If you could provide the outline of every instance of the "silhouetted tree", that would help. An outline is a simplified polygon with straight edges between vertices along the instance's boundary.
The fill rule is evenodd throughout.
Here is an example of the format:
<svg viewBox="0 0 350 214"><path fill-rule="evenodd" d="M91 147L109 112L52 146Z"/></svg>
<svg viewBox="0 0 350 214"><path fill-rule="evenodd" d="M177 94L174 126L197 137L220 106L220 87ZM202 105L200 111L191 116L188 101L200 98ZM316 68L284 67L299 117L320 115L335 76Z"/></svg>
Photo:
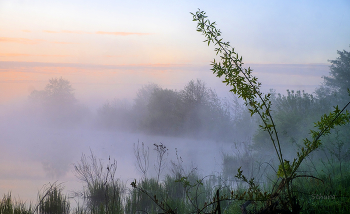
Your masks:
<svg viewBox="0 0 350 214"><path fill-rule="evenodd" d="M209 101L208 99L210 99L210 95L213 93L212 90L207 88L204 82L198 79L196 81L192 80L187 84L181 92L181 96L184 102L191 104L196 104L205 103Z"/></svg>
<svg viewBox="0 0 350 214"><path fill-rule="evenodd" d="M330 87L334 90L340 93L346 94L348 88L350 88L350 53L344 50L342 51L337 51L337 52L339 56L337 59L328 61L331 62L330 71L330 76L327 76L323 77L325 82L325 85Z"/></svg>
<svg viewBox="0 0 350 214"><path fill-rule="evenodd" d="M281 145L290 149L293 145L293 143L302 143L302 139L309 135L309 130L313 128L313 121L317 120L325 111L329 110L329 107L320 105L320 100L316 98L311 94L299 91L287 90L287 95L275 94L277 93L273 92L272 93L271 101L273 105L272 108L272 113L277 129L280 134ZM256 145L262 148L266 148L270 146L272 152L272 145L268 143L270 138L267 133L259 129L254 137L254 141Z"/></svg>
<svg viewBox="0 0 350 214"><path fill-rule="evenodd" d="M181 107L181 111L185 113L185 118L186 118L184 126L184 130L197 134L200 131L207 121L206 120L208 115L204 113L209 112L210 102L216 95L211 89L207 88L204 82L198 79L196 81L192 80L188 83L180 93L182 103Z"/></svg>
<svg viewBox="0 0 350 214"><path fill-rule="evenodd" d="M133 117L132 119L135 123L135 129L140 130L141 130L146 126L144 125L148 123L145 121L148 113L148 105L152 94L155 89L160 88L158 85L154 84L149 84L142 86L138 91L134 100L134 104L132 108L133 113Z"/></svg>
<svg viewBox="0 0 350 214"><path fill-rule="evenodd" d="M217 139L222 139L232 137L229 133L233 133L232 126L233 128L233 122L230 113L229 109L225 107L218 96L215 91L207 87L203 81L197 79L196 81L192 80L188 83L180 93L182 103L181 106L181 111L184 112L184 132L191 134L198 135L204 137L213 137Z"/></svg>
<svg viewBox="0 0 350 214"><path fill-rule="evenodd" d="M30 94L29 99L33 105L37 113L45 120L53 124L58 125L70 125L74 124L79 121L81 121L84 115L88 111L80 105L78 103L73 92L74 90L71 85L69 81L62 78L54 78L50 79L44 90L35 90Z"/></svg>
<svg viewBox="0 0 350 214"><path fill-rule="evenodd" d="M59 105L61 106L74 104L76 101L76 99L73 92L74 90L71 85L69 81L62 78L62 77L60 78L53 78L49 80L49 84L46 85L45 89L40 91L36 90L33 91L30 96L30 99L34 100L34 101L43 103L49 105Z"/></svg>
<svg viewBox="0 0 350 214"><path fill-rule="evenodd" d="M329 60L330 64L331 63L329 76L324 76L324 81L323 85L316 90L316 94L319 100L319 107L327 108L330 110L335 105L343 106L347 103L349 99L349 95L348 90L350 87L350 52L345 50L341 51L338 50L337 52L339 56L334 60ZM337 142L345 142L345 145L349 145L350 133L349 131L350 127L349 123L343 126L338 127L334 130L333 135L327 136L327 140L324 147L332 147L333 144L337 144Z"/></svg>
<svg viewBox="0 0 350 214"><path fill-rule="evenodd" d="M344 51L337 51L339 57L334 60L329 60L330 64L331 63L329 76L323 76L324 80L323 84L318 88L317 88L315 92L318 98L324 101L323 104L332 109L332 105L336 104L340 105L344 105L348 99L348 95L347 88L350 88L350 52Z"/></svg>
<svg viewBox="0 0 350 214"><path fill-rule="evenodd" d="M146 128L151 132L157 134L179 134L179 130L183 122L183 112L179 111L180 98L178 92L168 89L164 89L156 88L151 95L149 101L147 108L148 108L147 120Z"/></svg>
<svg viewBox="0 0 350 214"><path fill-rule="evenodd" d="M136 97L132 106L127 106L119 102L107 103L99 109L98 120L100 124L107 128L111 128L115 127L122 128L129 128L133 131L137 130L143 132L156 135L187 136L206 138L214 138L219 140L228 139L228 135L232 138L232 132L233 121L230 112L229 106L224 104L215 92L206 86L204 82L200 80L192 80L186 85L183 90L179 91L168 89L164 89L155 84L149 84L144 86L138 90Z"/></svg>

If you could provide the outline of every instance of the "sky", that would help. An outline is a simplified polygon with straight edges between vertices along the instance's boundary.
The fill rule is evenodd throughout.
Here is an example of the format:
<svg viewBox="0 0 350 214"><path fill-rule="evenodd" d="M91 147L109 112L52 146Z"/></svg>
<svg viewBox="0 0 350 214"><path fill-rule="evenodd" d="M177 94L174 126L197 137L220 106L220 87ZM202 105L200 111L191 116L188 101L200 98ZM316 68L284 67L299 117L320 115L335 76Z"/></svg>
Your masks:
<svg viewBox="0 0 350 214"><path fill-rule="evenodd" d="M105 0L97 1L63 0L59 1L37 0L0 0L0 104L25 98L34 90L42 90L51 78L63 77L71 82L78 98L84 101L110 99L118 97L123 98L133 96L142 85L153 82L165 88L180 89L191 79L203 79L212 87L219 87L220 83L210 71L210 63L215 56L213 46L209 47L203 42L204 37L196 31L196 23L192 21L191 12L196 12L199 8L207 12L209 19L217 22L217 28L221 29L224 41L228 41L243 58L244 62L254 70L266 88L274 88L282 93L286 88L303 89L310 92L322 82L322 76L328 75L328 60L337 58L336 51L350 48L350 1L345 1L205 1L152 1L131 1Z"/></svg>

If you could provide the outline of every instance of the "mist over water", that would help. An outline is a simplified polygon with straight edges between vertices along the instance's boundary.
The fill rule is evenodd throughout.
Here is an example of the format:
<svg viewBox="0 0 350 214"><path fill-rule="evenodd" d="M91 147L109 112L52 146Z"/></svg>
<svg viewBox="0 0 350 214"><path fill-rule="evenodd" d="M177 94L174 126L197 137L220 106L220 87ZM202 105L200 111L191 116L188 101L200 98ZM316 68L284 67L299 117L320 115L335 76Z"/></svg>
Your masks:
<svg viewBox="0 0 350 214"><path fill-rule="evenodd" d="M186 170L190 171L196 167L198 173L204 176L221 171L222 160L222 152L231 148L231 144L219 140L195 138L160 136L127 131L109 130L97 127L85 121L72 126L50 124L45 118L40 118L39 113L31 111L28 103L24 102L18 105L27 107L7 108L3 105L0 124L0 146L1 150L0 163L0 194L11 192L13 196L18 197L22 200L36 202L38 192L45 184L54 182L63 183L66 192L82 190L83 185L74 175L74 165L79 162L82 154L88 155L92 153L106 165L109 158L116 160L118 167L116 177L126 182L127 188L133 179L141 178L141 173L137 170L134 152L134 144L143 142L150 152L150 160L148 176L156 176L154 166L156 159L156 155L153 144L164 144L168 149L166 157L167 168L162 172L161 177L169 173L170 161L177 161L176 150L178 155L182 159ZM89 112L91 119L93 113Z"/></svg>
<svg viewBox="0 0 350 214"><path fill-rule="evenodd" d="M37 193L45 184L54 182L63 183L66 193L83 189L83 185L74 175L74 165L80 161L82 154L88 155L92 153L106 165L109 158L117 160L117 168L116 177L125 182L126 186L130 188L130 182L141 177L141 173L137 168L134 153L134 144L143 142L150 151L149 170L147 176L151 177L156 175L154 167L156 156L153 144L164 144L168 149L166 157L167 168L162 172L161 177L170 173L171 161L177 162L176 150L178 155L182 160L186 170L190 171L195 168L200 175L204 176L212 174L219 174L223 169L223 154L235 154L234 143L251 142L252 133L256 130L255 126L238 122L238 126L229 128L222 133L229 133L228 139L222 139L222 135L209 134L207 130L213 130L209 127L221 127L218 125L210 126L194 134L182 135L181 131L168 134L160 134L137 130L127 129L131 125L122 120L117 124L118 128L99 126L99 111L107 102L112 103L115 97L100 103L95 101L81 102L80 97L76 96L77 102L68 109L59 102L47 109L31 104L28 96L14 103L3 103L0 109L0 194L11 192L13 196L18 197L22 200L35 202L37 198ZM214 82L209 82L207 86L217 86L219 82L221 87L212 89L217 92L220 100L225 97L232 101L234 97L230 97L229 88L223 84L216 78ZM135 101L136 94L127 99L125 109L131 109ZM243 110L234 108L231 113ZM251 116L240 119L246 122ZM79 86L71 84L74 89ZM190 133L190 129L183 129ZM109 119L116 121L114 117Z"/></svg>

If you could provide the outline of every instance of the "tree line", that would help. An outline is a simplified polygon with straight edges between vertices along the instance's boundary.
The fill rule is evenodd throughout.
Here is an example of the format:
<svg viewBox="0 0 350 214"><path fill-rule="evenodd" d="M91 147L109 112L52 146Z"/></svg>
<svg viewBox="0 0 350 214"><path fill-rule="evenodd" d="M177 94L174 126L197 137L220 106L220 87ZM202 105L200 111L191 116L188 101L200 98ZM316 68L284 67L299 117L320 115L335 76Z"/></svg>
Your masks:
<svg viewBox="0 0 350 214"><path fill-rule="evenodd" d="M237 97L232 96L230 100L220 98L214 90L210 88L202 81L198 79L189 81L181 91L163 88L156 84L143 85L138 91L132 103L125 100L106 101L98 110L94 120L94 125L100 128L112 130L120 130L138 132L155 135L193 137L205 139L222 140L233 142L245 141L251 136L254 144L265 149L269 139L268 135L257 128L259 123L244 109L243 104L239 102ZM312 94L301 91L287 90L286 96L271 90L272 113L278 130L281 134L281 143L287 146L300 143L303 138L309 134L308 130L313 127L313 122L325 112L331 110L334 104L343 105L347 99L347 88L350 84L350 51L338 51L339 58L328 61L331 63L329 76L325 76L323 84ZM29 97L30 102L35 109L40 109L41 115L51 123L65 126L70 125L78 125L87 118L91 119L87 109L81 105L75 97L73 88L70 82L62 78L51 78L44 90L34 90ZM338 132L341 139L345 141L350 137L347 131L350 127L346 125L339 128Z"/></svg>
<svg viewBox="0 0 350 214"><path fill-rule="evenodd" d="M234 117L229 105L224 100L220 99L215 91L210 88L201 80L191 80L186 84L182 90L178 91L170 89L165 89L155 84L148 84L139 89L132 105L120 100L115 100L112 102L107 102L98 110L99 125L109 128L126 129L155 135L176 136L184 136L214 139L212 138L228 139L233 137Z"/></svg>

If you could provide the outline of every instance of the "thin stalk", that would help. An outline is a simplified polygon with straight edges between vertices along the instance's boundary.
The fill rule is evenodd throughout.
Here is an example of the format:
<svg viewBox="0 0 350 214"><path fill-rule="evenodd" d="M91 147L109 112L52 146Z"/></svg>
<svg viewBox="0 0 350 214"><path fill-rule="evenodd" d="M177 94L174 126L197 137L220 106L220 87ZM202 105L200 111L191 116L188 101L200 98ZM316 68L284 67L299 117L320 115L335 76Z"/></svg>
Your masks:
<svg viewBox="0 0 350 214"><path fill-rule="evenodd" d="M275 139L273 138L273 134L270 129L267 129L268 132L273 144L280 162L282 166L283 171L286 178L288 177L284 166L284 162L281 149L279 140L277 132L274 121L270 113L270 111L267 111L267 114L270 120L271 120L273 131L275 134L276 139L278 148L278 150L277 151ZM230 56L230 60L233 61L236 66L243 75L253 89L255 94L257 94L259 98L262 102L266 109L270 109L269 108L264 100L261 95L262 93L256 88L247 75L243 70L240 65L238 65L237 61L232 58L228 52L222 45L221 41L218 40L216 36L213 37L216 42L225 53L226 56ZM263 118L260 112L261 111L256 111L259 115L263 122L265 126L266 127L267 127L267 123L266 122ZM291 199L291 195L289 189L289 184L287 184L288 195ZM214 32L210 30L209 26L207 25L203 22L204 24L210 32L214 35ZM254 107L256 109L257 109L255 105Z"/></svg>

